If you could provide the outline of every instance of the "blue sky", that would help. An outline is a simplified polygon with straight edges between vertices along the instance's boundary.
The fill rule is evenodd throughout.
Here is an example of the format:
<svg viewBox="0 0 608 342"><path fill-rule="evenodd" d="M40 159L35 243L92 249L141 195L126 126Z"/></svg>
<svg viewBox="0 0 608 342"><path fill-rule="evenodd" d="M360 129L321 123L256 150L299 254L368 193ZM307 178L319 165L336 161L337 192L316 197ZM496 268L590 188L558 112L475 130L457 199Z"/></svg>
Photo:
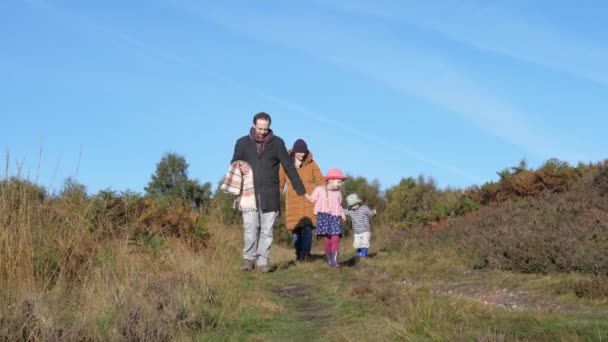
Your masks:
<svg viewBox="0 0 608 342"><path fill-rule="evenodd" d="M6 0L0 6L0 137L2 162L9 160L8 174L20 174L54 190L60 188L65 177L74 177L93 193L103 189L143 191L164 152L176 152L187 158L191 178L217 183L228 166L236 139L247 133L254 113L264 110L273 116L272 129L290 145L298 138L305 139L324 172L335 166L350 174L379 180L383 188L397 184L402 177L424 175L434 177L440 186L464 187L497 179L496 172L525 158L533 168L553 156L573 164L606 159L608 115L608 27L604 24L608 3L600 1L569 2L563 1L409 1L321 0L301 2L269 1L200 1L178 0L144 1Z"/></svg>

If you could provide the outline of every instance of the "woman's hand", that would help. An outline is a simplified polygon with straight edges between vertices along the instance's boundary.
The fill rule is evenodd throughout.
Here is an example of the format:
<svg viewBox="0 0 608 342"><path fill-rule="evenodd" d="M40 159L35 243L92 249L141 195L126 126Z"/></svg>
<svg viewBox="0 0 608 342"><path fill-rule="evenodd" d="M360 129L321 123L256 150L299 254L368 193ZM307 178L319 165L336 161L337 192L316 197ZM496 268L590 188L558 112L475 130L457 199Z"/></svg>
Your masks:
<svg viewBox="0 0 608 342"><path fill-rule="evenodd" d="M372 211L372 215L374 215L374 217L377 213L376 209L373 209Z"/></svg>

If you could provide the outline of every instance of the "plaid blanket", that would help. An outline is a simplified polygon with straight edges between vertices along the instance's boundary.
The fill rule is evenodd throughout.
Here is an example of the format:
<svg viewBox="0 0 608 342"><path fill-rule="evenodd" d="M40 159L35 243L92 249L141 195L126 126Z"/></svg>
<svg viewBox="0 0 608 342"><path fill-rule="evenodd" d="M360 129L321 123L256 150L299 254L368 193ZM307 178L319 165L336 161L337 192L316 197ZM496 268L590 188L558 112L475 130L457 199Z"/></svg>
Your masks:
<svg viewBox="0 0 608 342"><path fill-rule="evenodd" d="M257 209L255 197L255 192L253 178L253 173L250 166L250 172L243 174L240 170L240 165L249 165L246 162L238 160L231 164L224 178L223 182L220 186L220 190L233 195L237 196L234 203L234 208L242 211L255 210Z"/></svg>

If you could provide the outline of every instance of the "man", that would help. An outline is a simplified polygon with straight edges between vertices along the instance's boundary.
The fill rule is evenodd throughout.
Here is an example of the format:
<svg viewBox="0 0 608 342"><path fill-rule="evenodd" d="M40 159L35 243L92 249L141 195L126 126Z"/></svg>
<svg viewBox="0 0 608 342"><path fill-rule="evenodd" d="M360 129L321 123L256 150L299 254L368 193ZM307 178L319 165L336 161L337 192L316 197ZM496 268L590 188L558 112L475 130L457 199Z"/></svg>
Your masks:
<svg viewBox="0 0 608 342"><path fill-rule="evenodd" d="M256 200L256 210L243 211L244 235L243 265L241 270L248 271L253 269L256 263L259 271L267 273L270 269L268 263L269 252L272 244L274 224L280 208L279 169L279 165L282 165L288 176L294 189L299 196L304 195L306 190L288 154L283 140L279 137L274 135L270 128L271 118L269 114L261 112L254 116L253 125L249 134L237 140L233 157L231 163L239 160L247 163L252 168L241 166L241 171L244 175L252 171Z"/></svg>

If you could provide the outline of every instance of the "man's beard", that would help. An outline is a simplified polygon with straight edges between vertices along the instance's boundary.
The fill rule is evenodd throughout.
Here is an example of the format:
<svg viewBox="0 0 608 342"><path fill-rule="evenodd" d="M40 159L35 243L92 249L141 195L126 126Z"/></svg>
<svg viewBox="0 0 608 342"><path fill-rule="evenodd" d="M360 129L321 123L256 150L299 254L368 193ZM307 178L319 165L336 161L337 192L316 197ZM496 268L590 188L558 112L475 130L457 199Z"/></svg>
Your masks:
<svg viewBox="0 0 608 342"><path fill-rule="evenodd" d="M261 134L255 133L255 139L258 141L263 141L266 136L265 134Z"/></svg>

